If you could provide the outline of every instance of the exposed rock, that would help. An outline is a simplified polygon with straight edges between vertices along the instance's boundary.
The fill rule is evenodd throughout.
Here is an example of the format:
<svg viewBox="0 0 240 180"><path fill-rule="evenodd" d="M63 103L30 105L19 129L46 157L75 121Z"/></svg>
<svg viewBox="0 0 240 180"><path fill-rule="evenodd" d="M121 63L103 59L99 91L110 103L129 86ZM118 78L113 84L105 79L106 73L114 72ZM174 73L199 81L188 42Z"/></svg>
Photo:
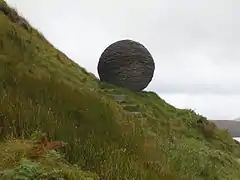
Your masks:
<svg viewBox="0 0 240 180"><path fill-rule="evenodd" d="M102 81L129 89L135 91L140 91L146 88L152 79L155 69L155 65L152 57L150 53L144 46L137 42L130 40L122 40L114 43L107 47L101 56L98 65L98 73L101 81Z"/></svg>

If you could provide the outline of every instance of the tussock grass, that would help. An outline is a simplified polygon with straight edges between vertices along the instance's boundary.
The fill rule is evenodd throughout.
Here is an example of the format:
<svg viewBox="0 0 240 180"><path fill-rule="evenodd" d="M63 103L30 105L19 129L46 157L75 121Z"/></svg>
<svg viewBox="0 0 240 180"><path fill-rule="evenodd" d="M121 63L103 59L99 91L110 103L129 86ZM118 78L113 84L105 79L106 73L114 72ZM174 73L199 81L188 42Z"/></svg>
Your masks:
<svg viewBox="0 0 240 180"><path fill-rule="evenodd" d="M35 159L29 158L28 153L34 150L35 144L33 140L15 139L8 139L8 140L0 144L0 177L2 180L19 179L36 180L51 179L55 179L78 180L80 179L85 180L97 180L100 178L95 174L91 173L82 171L79 167L70 165L67 161L65 161L61 155L57 151L53 150L48 150L42 154L42 155Z"/></svg>
<svg viewBox="0 0 240 180"><path fill-rule="evenodd" d="M61 150L68 162L80 166L83 171L90 171L97 174L102 179L117 179L156 180L160 179L167 180L186 180L190 179L207 180L217 179L222 180L238 180L240 176L240 165L236 160L240 155L240 147L226 131L221 131L204 117L191 110L178 109L168 104L153 92L144 92L136 93L104 83L99 82L97 78L72 61L65 55L52 46L40 33L25 21L28 28L17 22L22 18L2 0L0 0L0 8L4 9L4 13L0 12L0 97L0 137L3 141L8 136L20 139L28 139L37 130L44 132L53 140L61 140L69 144ZM142 115L138 117L126 113L126 109L111 98L110 92L127 96L127 104L136 104L133 110L139 111ZM26 158L17 159L8 150L6 157L14 157L6 160L0 159L0 167L5 169L19 166L30 163ZM25 149L27 144L14 140L12 145ZM2 143L0 147L9 149L11 142ZM10 148L15 152L17 148ZM44 163L46 159L40 163Z"/></svg>

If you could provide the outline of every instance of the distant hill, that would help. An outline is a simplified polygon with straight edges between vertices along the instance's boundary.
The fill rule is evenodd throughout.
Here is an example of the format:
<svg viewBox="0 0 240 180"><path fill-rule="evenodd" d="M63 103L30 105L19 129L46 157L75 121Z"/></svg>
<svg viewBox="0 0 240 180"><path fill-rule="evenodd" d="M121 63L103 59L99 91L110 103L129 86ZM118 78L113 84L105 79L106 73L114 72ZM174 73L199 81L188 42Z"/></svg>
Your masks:
<svg viewBox="0 0 240 180"><path fill-rule="evenodd" d="M235 117L234 121L240 121L240 117L236 118Z"/></svg>
<svg viewBox="0 0 240 180"><path fill-rule="evenodd" d="M234 120L212 120L216 125L219 129L224 129L228 130L229 133L234 137L240 137L240 121Z"/></svg>

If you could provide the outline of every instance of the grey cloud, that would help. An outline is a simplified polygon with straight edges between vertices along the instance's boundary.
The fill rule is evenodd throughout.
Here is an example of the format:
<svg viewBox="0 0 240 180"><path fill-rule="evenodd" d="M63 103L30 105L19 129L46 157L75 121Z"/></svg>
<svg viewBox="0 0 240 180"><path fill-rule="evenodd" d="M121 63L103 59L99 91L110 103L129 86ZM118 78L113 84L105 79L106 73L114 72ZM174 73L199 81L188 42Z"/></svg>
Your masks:
<svg viewBox="0 0 240 180"><path fill-rule="evenodd" d="M188 94L221 94L226 95L240 94L240 83L234 84L228 84L224 85L220 84L198 84L190 83L188 84L160 84L157 88L156 86L156 91L160 93L164 93L173 94L177 93Z"/></svg>
<svg viewBox="0 0 240 180"><path fill-rule="evenodd" d="M213 95L205 94L193 95L177 93L175 94L171 94L159 93L161 97L169 103L177 107L181 108L185 108L192 109L210 119L228 120L232 120L238 117L239 117L239 111L240 103L239 98L240 100L240 95L223 95L217 94Z"/></svg>

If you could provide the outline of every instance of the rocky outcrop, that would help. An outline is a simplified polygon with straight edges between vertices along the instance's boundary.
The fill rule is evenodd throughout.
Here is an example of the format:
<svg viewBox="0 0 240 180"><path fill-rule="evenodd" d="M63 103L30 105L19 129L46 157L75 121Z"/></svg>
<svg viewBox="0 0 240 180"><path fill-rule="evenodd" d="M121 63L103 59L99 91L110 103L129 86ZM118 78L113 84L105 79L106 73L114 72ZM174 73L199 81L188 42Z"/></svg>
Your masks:
<svg viewBox="0 0 240 180"><path fill-rule="evenodd" d="M129 89L135 91L140 91L146 88L152 79L154 73L155 67L154 61L149 51L141 44L137 42L130 40L122 40L114 43L107 47L100 57L98 65L98 73L101 81L102 81Z"/></svg>

